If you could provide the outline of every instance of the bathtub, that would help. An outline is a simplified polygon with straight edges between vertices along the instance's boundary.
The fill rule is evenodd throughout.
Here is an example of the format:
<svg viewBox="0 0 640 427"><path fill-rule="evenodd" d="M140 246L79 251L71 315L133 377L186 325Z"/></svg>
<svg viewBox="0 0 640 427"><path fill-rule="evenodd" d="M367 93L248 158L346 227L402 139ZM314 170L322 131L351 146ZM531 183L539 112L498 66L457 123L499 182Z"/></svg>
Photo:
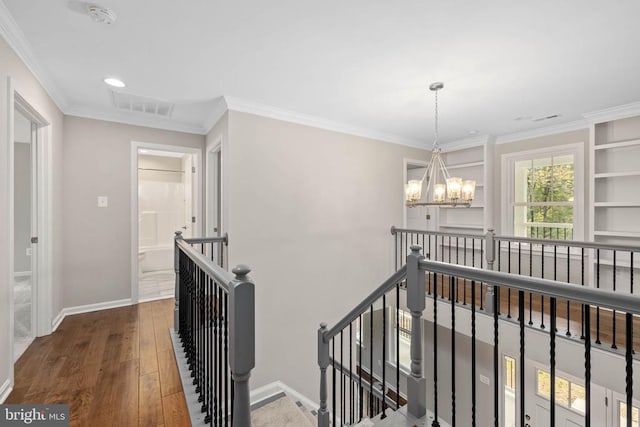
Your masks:
<svg viewBox="0 0 640 427"><path fill-rule="evenodd" d="M174 268L174 246L150 246L148 247L140 247L138 255L139 269L139 273L144 273L160 271L173 270Z"/></svg>

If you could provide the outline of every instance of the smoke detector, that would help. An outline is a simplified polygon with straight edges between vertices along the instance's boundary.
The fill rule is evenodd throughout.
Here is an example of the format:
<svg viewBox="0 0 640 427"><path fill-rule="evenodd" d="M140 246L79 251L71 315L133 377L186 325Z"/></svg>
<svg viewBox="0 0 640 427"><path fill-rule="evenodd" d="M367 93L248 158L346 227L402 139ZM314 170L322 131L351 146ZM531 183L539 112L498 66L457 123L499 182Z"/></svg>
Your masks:
<svg viewBox="0 0 640 427"><path fill-rule="evenodd" d="M89 5L87 8L87 12L88 14L94 22L107 25L111 25L115 23L117 16L113 10L96 5Z"/></svg>

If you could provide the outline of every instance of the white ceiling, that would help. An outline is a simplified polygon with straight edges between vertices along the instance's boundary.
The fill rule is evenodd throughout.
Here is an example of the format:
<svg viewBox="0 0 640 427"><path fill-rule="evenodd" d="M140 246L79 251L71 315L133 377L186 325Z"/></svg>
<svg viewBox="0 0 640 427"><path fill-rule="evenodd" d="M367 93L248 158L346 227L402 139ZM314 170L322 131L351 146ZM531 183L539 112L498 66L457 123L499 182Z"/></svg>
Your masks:
<svg viewBox="0 0 640 427"><path fill-rule="evenodd" d="M177 103L170 121L157 121L159 126L206 132L223 96L389 135L389 139L429 147L433 128L433 97L426 87L437 79L446 83L440 95L442 141L452 141L468 137L470 129L482 134L502 135L580 120L583 113L640 101L640 2L634 0L606 2L599 0L481 1L377 0L272 0L268 1L172 0L100 0L99 5L113 9L119 18L111 28L94 23L83 13L86 3L73 0L2 0L23 34L26 48L31 50L50 92L66 113L144 123L144 113L117 113L102 78L115 75L126 81L128 93ZM539 122L514 118L543 116L560 113L560 118Z"/></svg>

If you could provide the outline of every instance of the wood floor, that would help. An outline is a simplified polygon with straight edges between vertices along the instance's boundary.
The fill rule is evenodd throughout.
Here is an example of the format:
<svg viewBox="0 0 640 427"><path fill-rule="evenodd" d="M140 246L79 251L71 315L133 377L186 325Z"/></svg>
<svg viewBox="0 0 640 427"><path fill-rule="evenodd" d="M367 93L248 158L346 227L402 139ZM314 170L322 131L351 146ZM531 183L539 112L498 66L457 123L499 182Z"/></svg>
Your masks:
<svg viewBox="0 0 640 427"><path fill-rule="evenodd" d="M624 313L617 312L614 319L613 313L608 310L591 307L591 337L596 349L601 346L621 350L625 348L626 331ZM556 309L558 334L565 335L569 332L571 336L578 337L584 335L583 316L582 305L577 303L571 303L567 307L567 301L558 299ZM525 293L524 297L525 309L525 325L548 330L550 323L550 298ZM499 311L503 317L514 320L518 319L518 291L503 287L500 292ZM453 300L459 303L471 304L471 281L458 279L453 289ZM449 277L438 275L436 291L439 298L450 299ZM633 349L640 349L640 316L634 316L632 333ZM478 308L486 306L486 284L481 287L476 281L476 304ZM433 274L429 274L426 289L429 295L433 289Z"/></svg>
<svg viewBox="0 0 640 427"><path fill-rule="evenodd" d="M15 387L5 403L68 403L70 407L70 426L189 426L190 422L168 330L172 326L174 299L167 299L137 305L66 317L55 333L36 339L15 365Z"/></svg>

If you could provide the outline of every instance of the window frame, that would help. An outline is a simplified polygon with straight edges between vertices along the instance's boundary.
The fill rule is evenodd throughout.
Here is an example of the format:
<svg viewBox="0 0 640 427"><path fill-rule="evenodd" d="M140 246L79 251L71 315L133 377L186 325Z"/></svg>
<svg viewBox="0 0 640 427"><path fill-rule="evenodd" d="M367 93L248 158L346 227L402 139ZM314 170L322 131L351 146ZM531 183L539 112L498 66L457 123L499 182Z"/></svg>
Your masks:
<svg viewBox="0 0 640 427"><path fill-rule="evenodd" d="M557 146L502 154L501 185L502 224L501 229L504 234L513 235L514 231L514 208L523 204L515 202L515 165L517 161L530 160L548 157L556 157L564 155L573 155L574 167L573 236L573 240L584 240L585 199L584 142L577 142Z"/></svg>
<svg viewBox="0 0 640 427"><path fill-rule="evenodd" d="M543 368L539 366L535 366L535 395L550 402L551 402L551 395L547 396L539 392L539 372L543 372L547 374L551 378L550 370ZM575 385L585 389L585 385L583 381L576 380L570 376L561 373L561 374L556 373L555 378L556 380L560 379L568 383L569 391L569 399L571 399L571 389L572 385ZM571 407L571 403L570 400L568 405L557 400L556 399L555 404L569 411L571 411L581 416L585 416L585 412L575 408Z"/></svg>

